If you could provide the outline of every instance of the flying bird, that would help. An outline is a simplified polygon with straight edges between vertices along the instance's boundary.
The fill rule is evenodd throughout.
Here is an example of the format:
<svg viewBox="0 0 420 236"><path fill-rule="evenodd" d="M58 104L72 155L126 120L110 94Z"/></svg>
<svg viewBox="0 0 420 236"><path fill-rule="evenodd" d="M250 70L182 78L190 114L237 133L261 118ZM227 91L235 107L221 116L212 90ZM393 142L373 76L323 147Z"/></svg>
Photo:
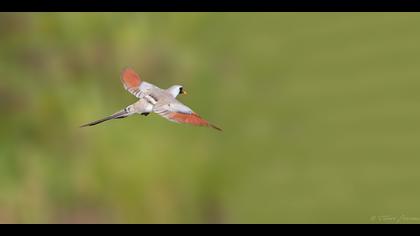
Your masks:
<svg viewBox="0 0 420 236"><path fill-rule="evenodd" d="M142 80L138 74L132 68L125 68L121 74L121 80L125 89L140 100L109 116L99 120L97 120L81 126L82 127L93 126L109 120L125 118L134 114L138 114L146 116L151 113L155 113L165 118L170 121L178 123L185 123L197 126L204 126L213 128L222 132L222 129L210 123L201 117L191 109L177 100L176 97L181 94L187 94L182 85L174 85L166 89L162 89L152 84Z"/></svg>

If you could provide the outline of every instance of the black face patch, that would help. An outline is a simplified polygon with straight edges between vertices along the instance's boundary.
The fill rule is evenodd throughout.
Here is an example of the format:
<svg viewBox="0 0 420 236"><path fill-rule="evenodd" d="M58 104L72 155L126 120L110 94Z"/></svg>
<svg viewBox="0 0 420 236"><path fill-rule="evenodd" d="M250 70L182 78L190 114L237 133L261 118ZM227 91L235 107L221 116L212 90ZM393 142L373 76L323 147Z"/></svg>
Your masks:
<svg viewBox="0 0 420 236"><path fill-rule="evenodd" d="M183 94L183 87L180 87L179 90L179 94Z"/></svg>

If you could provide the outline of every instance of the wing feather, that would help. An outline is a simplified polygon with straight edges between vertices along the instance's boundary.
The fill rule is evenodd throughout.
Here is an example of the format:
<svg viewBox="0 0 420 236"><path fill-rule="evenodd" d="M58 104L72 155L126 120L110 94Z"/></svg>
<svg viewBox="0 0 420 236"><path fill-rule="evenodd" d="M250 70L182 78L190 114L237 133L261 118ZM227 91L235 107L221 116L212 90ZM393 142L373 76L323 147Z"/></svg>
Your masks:
<svg viewBox="0 0 420 236"><path fill-rule="evenodd" d="M126 68L122 71L121 76L121 80L123 84L125 89L133 95L140 99L145 97L145 96L149 95L150 92L155 86L147 82L143 81L139 75L131 68Z"/></svg>
<svg viewBox="0 0 420 236"><path fill-rule="evenodd" d="M130 90L138 88L142 82L142 81L139 75L131 68L125 68L122 72L121 76L121 80L126 90Z"/></svg>
<svg viewBox="0 0 420 236"><path fill-rule="evenodd" d="M175 99L174 98L172 103L165 104L155 107L154 112L159 115L173 122L189 124L197 126L202 126L211 127L217 130L222 131L222 129L210 123L206 120L202 118L196 113L191 110L191 109Z"/></svg>

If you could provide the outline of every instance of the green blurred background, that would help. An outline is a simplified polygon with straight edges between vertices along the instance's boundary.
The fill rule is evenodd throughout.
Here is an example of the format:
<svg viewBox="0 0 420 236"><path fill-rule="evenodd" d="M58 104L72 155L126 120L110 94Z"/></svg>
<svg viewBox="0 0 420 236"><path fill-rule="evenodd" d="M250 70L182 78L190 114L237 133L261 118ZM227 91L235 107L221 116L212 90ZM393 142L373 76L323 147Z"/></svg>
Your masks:
<svg viewBox="0 0 420 236"><path fill-rule="evenodd" d="M420 125L420 14L416 13L14 13L0 13L0 223L376 223L379 216L410 217L403 223L420 223ZM181 83L190 94L179 99L200 114L224 129L222 133L210 129L172 123L154 114L147 117L135 116L83 129L79 125L106 116L137 100L124 90L119 79L120 70L127 66L132 67L147 81L164 88Z"/></svg>

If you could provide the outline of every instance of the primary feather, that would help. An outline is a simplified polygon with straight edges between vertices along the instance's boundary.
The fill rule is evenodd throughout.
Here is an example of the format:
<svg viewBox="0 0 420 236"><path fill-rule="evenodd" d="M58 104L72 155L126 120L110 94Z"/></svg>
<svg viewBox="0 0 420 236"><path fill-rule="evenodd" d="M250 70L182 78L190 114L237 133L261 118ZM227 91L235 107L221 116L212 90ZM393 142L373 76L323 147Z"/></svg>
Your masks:
<svg viewBox="0 0 420 236"><path fill-rule="evenodd" d="M81 126L81 127L92 126L109 120L123 118L127 117L133 114L147 114L153 112L171 121L178 123L184 123L199 126L211 127L222 132L222 129L210 123L201 117L187 106L177 100L176 97L182 92L182 85L175 85L165 90L158 87L150 83L143 81L137 73L132 68L125 68L121 74L121 80L125 89L139 99L136 103L131 105L124 109L110 116L104 118Z"/></svg>

